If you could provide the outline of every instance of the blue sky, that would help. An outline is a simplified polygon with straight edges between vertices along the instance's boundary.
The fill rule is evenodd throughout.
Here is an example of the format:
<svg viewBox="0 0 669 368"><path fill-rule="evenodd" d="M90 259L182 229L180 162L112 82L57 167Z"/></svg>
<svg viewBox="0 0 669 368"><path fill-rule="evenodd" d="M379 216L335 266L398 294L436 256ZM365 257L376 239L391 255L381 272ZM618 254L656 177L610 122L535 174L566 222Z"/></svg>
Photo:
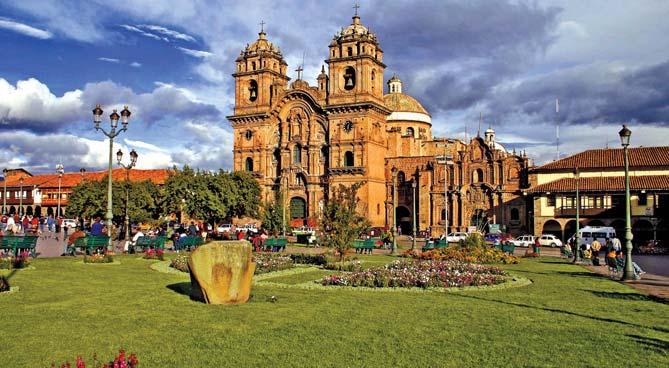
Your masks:
<svg viewBox="0 0 669 368"><path fill-rule="evenodd" d="M242 48L256 39L260 21L264 19L269 39L281 48L294 78L294 70L305 54L305 78L313 84L327 53L327 46L334 33L351 22L353 1L300 1L278 0L256 1L103 1L6 0L0 3L0 125L0 161L11 167L21 166L36 172L51 171L60 160L73 172L84 166L90 170L105 167L109 144L92 127L90 110L101 102L106 115L128 103L133 113L128 132L121 134L118 146L127 152L132 147L140 153L139 168L159 168L186 164L207 169L231 168L232 131L225 117L232 109L234 60ZM484 115L484 126L493 125L504 145L525 150L539 164L555 158L555 121L559 119L563 155L592 147L618 146L617 132L622 122L629 122L635 145L664 145L669 132L669 2L658 0L639 1L454 1L361 0L361 21L378 35L385 54L386 79L396 72L404 81L404 91L420 100L432 115L434 135L462 138L465 130L476 133L479 113ZM554 112L555 97L560 99L560 115Z"/></svg>

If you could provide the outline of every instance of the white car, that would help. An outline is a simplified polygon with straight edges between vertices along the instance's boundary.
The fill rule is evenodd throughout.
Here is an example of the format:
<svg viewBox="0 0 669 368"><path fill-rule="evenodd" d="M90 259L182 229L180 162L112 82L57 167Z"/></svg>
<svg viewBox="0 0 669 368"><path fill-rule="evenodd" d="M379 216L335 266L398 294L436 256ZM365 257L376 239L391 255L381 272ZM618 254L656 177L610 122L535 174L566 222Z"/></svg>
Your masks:
<svg viewBox="0 0 669 368"><path fill-rule="evenodd" d="M563 245L560 239L558 239L555 235L549 234L542 234L539 238L539 242L541 246L560 247L564 246Z"/></svg>
<svg viewBox="0 0 669 368"><path fill-rule="evenodd" d="M67 227L70 229L74 229L77 225L77 221L74 219L63 219L62 221L62 225L63 227Z"/></svg>
<svg viewBox="0 0 669 368"><path fill-rule="evenodd" d="M218 234L229 233L233 231L233 225L231 224L221 224L217 226L216 230Z"/></svg>
<svg viewBox="0 0 669 368"><path fill-rule="evenodd" d="M515 239L509 240L514 246L519 247L529 247L533 245L535 241L535 237L531 235L525 235L518 237Z"/></svg>
<svg viewBox="0 0 669 368"><path fill-rule="evenodd" d="M466 240L469 235L468 233L464 232L453 232L446 237L447 242L451 243L452 242L458 242L461 240Z"/></svg>
<svg viewBox="0 0 669 368"><path fill-rule="evenodd" d="M237 228L239 230L243 232L246 232L257 233L258 231L257 227L253 224L247 224Z"/></svg>

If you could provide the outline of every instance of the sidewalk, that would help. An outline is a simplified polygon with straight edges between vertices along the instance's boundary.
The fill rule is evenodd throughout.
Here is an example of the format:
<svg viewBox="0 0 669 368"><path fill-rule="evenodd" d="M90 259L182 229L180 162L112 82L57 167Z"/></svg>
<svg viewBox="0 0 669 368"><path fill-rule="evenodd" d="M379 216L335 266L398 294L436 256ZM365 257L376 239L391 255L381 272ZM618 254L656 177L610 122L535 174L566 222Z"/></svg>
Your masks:
<svg viewBox="0 0 669 368"><path fill-rule="evenodd" d="M620 281L640 291L641 293L669 301L669 277L660 276L646 273L646 274L641 275L641 280L625 281ZM589 270L605 277L609 277L609 272L606 266L599 266L585 265L584 267Z"/></svg>

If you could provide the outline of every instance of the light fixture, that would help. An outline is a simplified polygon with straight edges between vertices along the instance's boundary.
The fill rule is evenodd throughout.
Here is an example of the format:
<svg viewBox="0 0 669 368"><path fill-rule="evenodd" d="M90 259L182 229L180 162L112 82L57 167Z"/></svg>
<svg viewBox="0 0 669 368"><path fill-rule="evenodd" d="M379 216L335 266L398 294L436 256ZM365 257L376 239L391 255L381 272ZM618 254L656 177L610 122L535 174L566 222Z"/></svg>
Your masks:
<svg viewBox="0 0 669 368"><path fill-rule="evenodd" d="M112 113L113 114L110 114L111 125L113 129L117 128L118 124L118 121L120 117L120 115L118 114L116 109L114 109Z"/></svg>
<svg viewBox="0 0 669 368"><path fill-rule="evenodd" d="M116 154L117 162L120 164L122 160L123 154L122 150L120 149L119 149Z"/></svg>
<svg viewBox="0 0 669 368"><path fill-rule="evenodd" d="M621 145L624 147L628 147L630 143L630 139L632 132L628 129L626 125L623 125L623 128L618 132L621 141Z"/></svg>
<svg viewBox="0 0 669 368"><path fill-rule="evenodd" d="M100 104L97 104L95 108L92 110L93 114L93 119L95 126L96 129L99 129L99 126L101 122L101 117L103 113L103 111L101 108Z"/></svg>

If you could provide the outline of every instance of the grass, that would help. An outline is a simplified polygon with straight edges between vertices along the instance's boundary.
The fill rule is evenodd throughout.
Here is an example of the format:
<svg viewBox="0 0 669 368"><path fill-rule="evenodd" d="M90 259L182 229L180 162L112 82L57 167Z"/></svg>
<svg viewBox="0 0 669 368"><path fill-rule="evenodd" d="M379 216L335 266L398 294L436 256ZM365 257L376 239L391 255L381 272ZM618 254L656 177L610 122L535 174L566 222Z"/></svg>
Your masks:
<svg viewBox="0 0 669 368"><path fill-rule="evenodd" d="M53 362L73 361L76 355L110 357L121 347L136 353L143 367L269 366L312 367L394 367L405 366L476 367L483 366L516 367L520 366L549 367L563 366L626 367L632 362L639 367L669 366L669 305L643 296L627 286L593 275L581 267L546 258L524 260L519 265L503 266L513 273L534 280L532 285L501 290L452 293L379 293L343 290L327 291L257 286L249 303L237 306L212 306L193 302L183 293L190 285L184 278L151 270L149 262L131 257L118 257L122 264L111 267L80 266L70 258L36 259L34 270L13 273L10 282L21 288L19 292L0 296L1 354L3 367L47 367ZM271 282L298 283L321 277L322 271L272 278ZM362 256L362 260L381 264L393 258L380 256ZM270 302L270 296L276 296L277 303Z"/></svg>

